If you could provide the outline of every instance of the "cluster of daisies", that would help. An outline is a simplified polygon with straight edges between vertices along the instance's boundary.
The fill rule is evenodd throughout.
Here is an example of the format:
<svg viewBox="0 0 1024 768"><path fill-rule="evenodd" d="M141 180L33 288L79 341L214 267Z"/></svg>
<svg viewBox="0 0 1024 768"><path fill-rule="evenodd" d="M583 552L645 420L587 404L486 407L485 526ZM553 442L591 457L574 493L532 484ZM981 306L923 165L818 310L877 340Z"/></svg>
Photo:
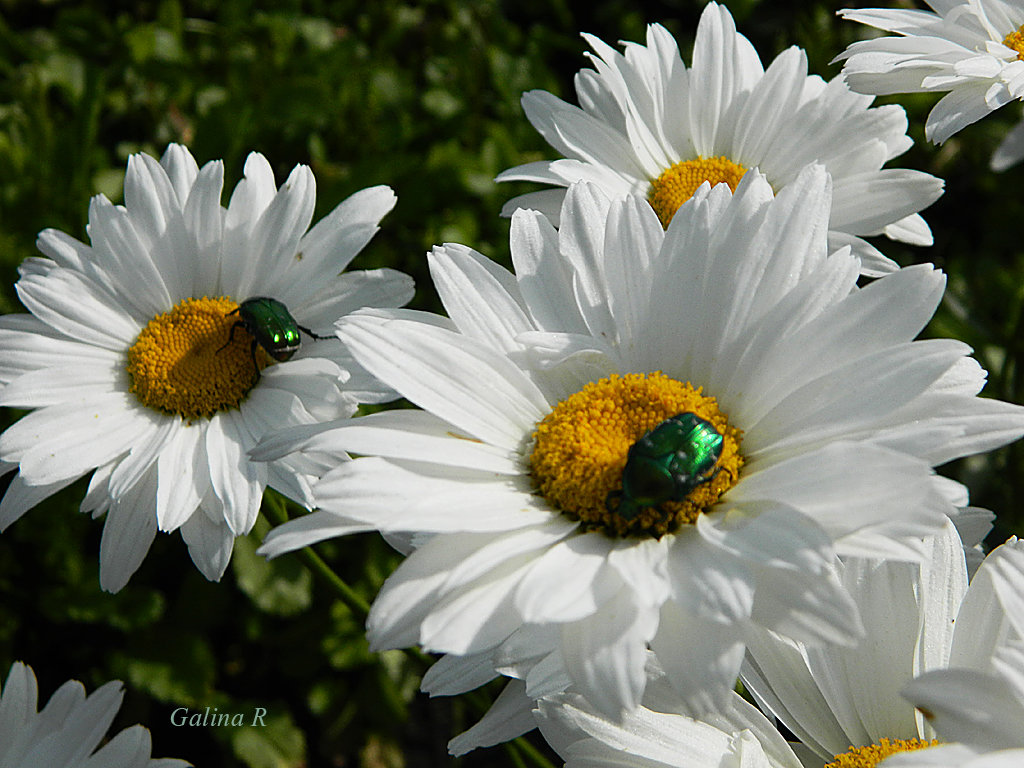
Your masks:
<svg viewBox="0 0 1024 768"><path fill-rule="evenodd" d="M431 694L459 694L502 676L508 684L484 718L449 744L453 755L502 742L538 727L569 766L894 766L1020 767L1024 761L1024 543L1013 539L982 557L991 513L969 506L967 489L933 470L952 459L988 451L1024 436L1024 407L979 396L987 374L958 340L915 340L943 298L945 276L927 263L901 268L881 251L878 236L923 246L933 238L920 212L943 192L940 178L886 165L911 145L902 107L871 107L872 94L947 90L929 117L926 133L937 142L1024 93L1024 4L1017 0L931 0L932 10L850 10L841 15L896 34L851 45L835 80L808 75L804 51L790 47L765 67L724 6L707 4L687 67L672 36L658 24L622 52L589 35L590 65L576 75L577 105L538 90L523 95L525 115L562 158L514 167L497 177L549 185L507 203L513 272L464 244L437 245L427 257L446 315L403 308L413 295L412 280L393 270L344 271L397 201L388 187L365 188L311 227L316 181L301 165L278 187L266 158L252 153L225 208L221 162L199 165L182 145L129 159L122 206L99 196L91 201L87 244L55 230L44 230L15 287L27 313L0 318L0 404L30 411L0 436L0 469L13 474L0 506L0 529L76 479L91 476L81 510L105 517L99 556L102 589L124 589L159 531L179 531L197 568L211 581L224 575L235 538L251 531L268 487L315 511L272 530L260 550L271 557L352 532L379 531L407 556L373 603L366 631L374 649L420 646L441 656L422 683ZM151 760L149 732L137 726L95 751L121 700L116 682L89 695L70 681L37 713L35 677L15 662L0 696L0 766L176 766L180 760ZM1024 128L1016 128L994 154L997 169L1024 158ZM401 399L417 406L358 415L359 406Z"/></svg>

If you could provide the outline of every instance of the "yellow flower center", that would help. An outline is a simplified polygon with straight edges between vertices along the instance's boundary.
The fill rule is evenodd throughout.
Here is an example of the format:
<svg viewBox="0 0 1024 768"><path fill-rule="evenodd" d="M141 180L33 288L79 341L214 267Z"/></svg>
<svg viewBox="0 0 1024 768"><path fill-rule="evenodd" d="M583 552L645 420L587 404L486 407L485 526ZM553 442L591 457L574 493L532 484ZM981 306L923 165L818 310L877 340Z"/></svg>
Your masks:
<svg viewBox="0 0 1024 768"><path fill-rule="evenodd" d="M1005 37L1002 44L1018 53L1018 59L1024 60L1024 25Z"/></svg>
<svg viewBox="0 0 1024 768"><path fill-rule="evenodd" d="M237 317L238 304L230 299L204 297L200 299L184 299L169 311L151 319L128 351L128 371L132 391L142 404L159 411L179 415L188 420L212 417L216 412L238 407L255 382L257 373L253 366L252 337L242 326L235 330L229 343ZM261 369L272 362L259 346L256 352L256 365Z"/></svg>
<svg viewBox="0 0 1024 768"><path fill-rule="evenodd" d="M939 745L939 740L927 741L915 738L907 740L881 738L879 743L861 747L852 747L845 753L836 756L836 760L825 765L824 768L875 768L883 759L900 752L909 752Z"/></svg>
<svg viewBox="0 0 1024 768"><path fill-rule="evenodd" d="M722 156L708 158L699 157L695 159L677 163L666 170L656 179L652 181L648 195L648 201L657 214L664 228L668 226L678 208L690 198L703 182L708 181L713 186L722 183L727 184L733 192L748 169Z"/></svg>
<svg viewBox="0 0 1024 768"><path fill-rule="evenodd" d="M600 530L613 537L648 535L659 537L694 521L738 481L743 459L739 452L741 431L731 426L714 399L701 394L701 389L657 373L613 376L591 383L561 402L537 425L530 459L533 477L545 499L563 514L582 523L585 530ZM609 494L622 494L622 481L630 447L662 422L683 413L692 413L710 423L724 439L715 471L706 481L696 484L682 500L669 500L649 506L641 506L634 517L618 514L619 503L609 503Z"/></svg>

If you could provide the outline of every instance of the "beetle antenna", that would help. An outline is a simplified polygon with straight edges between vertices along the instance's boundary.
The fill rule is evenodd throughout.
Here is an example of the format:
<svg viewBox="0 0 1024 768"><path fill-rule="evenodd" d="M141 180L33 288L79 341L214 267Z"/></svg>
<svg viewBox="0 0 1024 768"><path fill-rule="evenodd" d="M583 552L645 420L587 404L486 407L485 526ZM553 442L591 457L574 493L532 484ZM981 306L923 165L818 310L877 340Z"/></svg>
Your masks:
<svg viewBox="0 0 1024 768"><path fill-rule="evenodd" d="M333 338L333 336L326 336L320 335L305 327L296 323L296 326L302 331L312 338L316 340L325 340Z"/></svg>

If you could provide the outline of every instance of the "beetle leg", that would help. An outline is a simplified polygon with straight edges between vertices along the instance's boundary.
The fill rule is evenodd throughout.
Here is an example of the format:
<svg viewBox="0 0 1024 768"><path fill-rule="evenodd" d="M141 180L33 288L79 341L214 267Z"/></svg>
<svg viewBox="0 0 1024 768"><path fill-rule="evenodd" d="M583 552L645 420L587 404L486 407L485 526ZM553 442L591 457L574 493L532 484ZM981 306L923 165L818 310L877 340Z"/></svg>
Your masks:
<svg viewBox="0 0 1024 768"><path fill-rule="evenodd" d="M231 327L229 335L229 339L221 347L216 350L217 353L221 351L231 344L233 340L234 333L237 328L241 327L245 328L245 324L240 320L234 323ZM228 313L228 316L234 312L238 312L235 309L232 313Z"/></svg>
<svg viewBox="0 0 1024 768"><path fill-rule="evenodd" d="M610 513L614 514L621 505L621 500L623 493L621 490L613 490L607 494L605 502L606 510Z"/></svg>
<svg viewBox="0 0 1024 768"><path fill-rule="evenodd" d="M256 359L256 352L258 343L254 338L251 344L250 351L251 358L254 367L255 375L251 386L255 386L261 378L261 370Z"/></svg>
<svg viewBox="0 0 1024 768"><path fill-rule="evenodd" d="M609 491L605 501L606 510L611 514L615 514L628 521L633 519L642 510L642 505L637 504L632 498L625 498L622 490Z"/></svg>

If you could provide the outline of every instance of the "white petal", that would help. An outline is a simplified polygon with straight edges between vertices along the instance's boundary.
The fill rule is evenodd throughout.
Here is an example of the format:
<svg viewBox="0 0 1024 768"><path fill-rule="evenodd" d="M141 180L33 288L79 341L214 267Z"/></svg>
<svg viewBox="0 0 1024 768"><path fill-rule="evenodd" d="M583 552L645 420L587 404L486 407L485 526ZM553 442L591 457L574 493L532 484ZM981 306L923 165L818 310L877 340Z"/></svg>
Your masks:
<svg viewBox="0 0 1024 768"><path fill-rule="evenodd" d="M211 485L218 498L223 504L225 512L225 522L235 535L243 535L251 529L256 519L266 482L266 471L264 466L247 458L247 450L255 441L247 434L243 434L243 428L237 419L225 414L220 414L209 421L205 436Z"/></svg>
<svg viewBox="0 0 1024 768"><path fill-rule="evenodd" d="M32 484L48 484L79 475L118 456L128 450L143 430L135 412L137 404L133 403L134 397L126 393L110 393L83 403L61 404L29 413L0 436L0 450L6 460L17 455L24 478ZM59 425L60 431L55 434L54 425Z"/></svg>
<svg viewBox="0 0 1024 768"><path fill-rule="evenodd" d="M224 211L220 203L223 189L223 161L215 160L204 165L184 205L183 216L184 226L195 248L191 278L191 289L188 294L193 296L212 292L212 286L221 286L220 273L224 224Z"/></svg>
<svg viewBox="0 0 1024 768"><path fill-rule="evenodd" d="M316 188L314 176L307 166L297 165L261 216L249 235L249 253L242 279L235 289L238 296L247 298L256 293L277 296L296 278L289 267L295 263L299 248L299 242L311 222L315 205Z"/></svg>
<svg viewBox="0 0 1024 768"><path fill-rule="evenodd" d="M846 750L851 742L844 727L837 720L830 703L816 683L808 666L806 648L792 639L769 632L758 632L749 637L743 671L743 681L760 707L778 719L797 736L800 742L822 756L831 756Z"/></svg>
<svg viewBox="0 0 1024 768"><path fill-rule="evenodd" d="M884 169L865 173L851 174L835 180L834 197L830 226L835 229L858 235L871 235L880 233L895 222L912 215L931 204L943 193L944 181L925 173L903 169Z"/></svg>
<svg viewBox="0 0 1024 768"><path fill-rule="evenodd" d="M931 473L926 465L910 457L869 444L835 442L810 453L800 455L757 472L745 473L740 483L731 488L723 502L742 506L777 502L798 510L812 518L834 538L839 538L865 526L877 525L901 519L923 526L922 535L942 524L943 516L923 508L931 488Z"/></svg>
<svg viewBox="0 0 1024 768"><path fill-rule="evenodd" d="M198 164L185 145L172 143L166 149L159 163L166 173L180 205L183 207L199 172Z"/></svg>
<svg viewBox="0 0 1024 768"><path fill-rule="evenodd" d="M365 457L341 465L324 476L313 489L318 506L357 521L371 522L381 532L419 531L423 532L513 530L545 522L555 515L542 498L532 495L528 479L440 465Z"/></svg>
<svg viewBox="0 0 1024 768"><path fill-rule="evenodd" d="M638 196L613 203L609 210L605 238L605 261L604 270L608 288L606 301L616 328L624 363L628 367L643 366L646 356L639 353L643 346L652 308L650 303L652 272L649 262L657 256L664 239L664 233L659 221L650 205Z"/></svg>
<svg viewBox="0 0 1024 768"><path fill-rule="evenodd" d="M515 278L511 273L472 249L453 244L433 248L427 255L433 281L447 313L462 333L506 354L519 348L514 339L520 333L534 329L525 312Z"/></svg>
<svg viewBox="0 0 1024 768"><path fill-rule="evenodd" d="M737 32L732 18L727 9L716 4L709 4L701 15L694 45L693 63L690 72L690 118L693 134L692 141L697 154L707 157L716 155L721 135L726 128L726 113L738 95L751 88L764 73L759 58L748 40Z"/></svg>
<svg viewBox="0 0 1024 768"><path fill-rule="evenodd" d="M863 635L863 627L856 606L832 571L816 575L791 568L766 566L754 569L759 591L751 618L760 625L814 646L826 643L850 645Z"/></svg>
<svg viewBox="0 0 1024 768"><path fill-rule="evenodd" d="M1014 622L1019 622L1019 615L1013 612L1015 602L1021 602L1012 587L1014 575L1014 557L1007 558L1020 543L1005 543L992 551L986 558L974 576L959 608L949 654L949 666L987 671L997 649L1004 644L1013 630Z"/></svg>
<svg viewBox="0 0 1024 768"><path fill-rule="evenodd" d="M157 413L147 414L140 410L136 413L139 427L139 433L128 453L117 462L108 482L108 492L114 497L119 497L130 487L136 484L144 474L152 468L167 445L170 436L174 431L175 421Z"/></svg>
<svg viewBox="0 0 1024 768"><path fill-rule="evenodd" d="M179 199L164 168L153 157L141 153L130 156L124 184L125 208L133 230L143 244L145 253L153 260L169 296L177 298L187 296L191 281L189 270L194 261L184 239L185 230L181 212L184 201Z"/></svg>
<svg viewBox="0 0 1024 768"><path fill-rule="evenodd" d="M623 176L636 179L645 178L645 170L633 151L627 137L602 121L544 91L534 90L523 94L522 105L527 118L549 144L565 156L591 164L609 166Z"/></svg>
<svg viewBox="0 0 1024 768"><path fill-rule="evenodd" d="M1019 634L1024 638L1024 542L1013 537L992 553L998 556L993 558L992 567L997 570L993 575L997 594L1007 616Z"/></svg>
<svg viewBox="0 0 1024 768"><path fill-rule="evenodd" d="M0 533L5 530L28 511L47 498L78 479L76 475L54 483L39 485L29 484L25 482L19 473L12 478L0 503Z"/></svg>
<svg viewBox="0 0 1024 768"><path fill-rule="evenodd" d="M374 530L372 525L364 523L353 523L341 516L326 512L320 511L291 520L271 530L256 553L273 558L285 553L295 551L327 539L346 535Z"/></svg>
<svg viewBox="0 0 1024 768"><path fill-rule="evenodd" d="M4 387L0 396L0 405L19 408L38 408L66 403L70 400L85 401L97 396L122 388L124 379L123 363L81 361L65 358L60 365L42 368L23 374Z"/></svg>
<svg viewBox="0 0 1024 768"><path fill-rule="evenodd" d="M576 533L578 524L563 517L554 517L542 524L498 535L489 535L480 539L476 551L464 558L450 570L444 588L448 589L470 583L486 575L499 565L508 561L521 560L523 555L530 555L530 559L542 558L544 553L558 547L559 543ZM550 586L545 584L541 586L546 592Z"/></svg>
<svg viewBox="0 0 1024 768"><path fill-rule="evenodd" d="M214 523L204 511L198 509L180 528L181 535L188 547L189 553L194 563L209 581L219 581L228 566L235 536L226 523Z"/></svg>
<svg viewBox="0 0 1024 768"><path fill-rule="evenodd" d="M572 291L573 280L571 264L560 256L557 231L540 212L519 209L511 218L510 241L513 262L520 291L528 307L530 315L538 328L567 332L584 333L586 326Z"/></svg>
<svg viewBox="0 0 1024 768"><path fill-rule="evenodd" d="M486 575L471 582L453 587L450 578L446 583L438 599L422 622L420 630L420 643L426 650L467 655L493 649L513 633L523 622L514 606L514 593L532 556L526 555L517 558L510 558L490 569Z"/></svg>
<svg viewBox="0 0 1024 768"><path fill-rule="evenodd" d="M89 216L89 232L93 245L93 258L82 267L81 271L108 286L139 320L165 312L181 294L172 294L168 279L161 273L163 265L155 254L153 246L136 231L131 217L124 208L114 206L105 197L97 196L90 201Z"/></svg>
<svg viewBox="0 0 1024 768"><path fill-rule="evenodd" d="M371 270L356 270L347 272L330 279L317 276L315 285L303 280L294 288L295 298L291 289L284 289L279 297L291 310L293 315L298 322L321 335L333 335L333 324L341 317L364 307L399 307L411 300L415 290L412 278L396 270L382 268ZM310 291L317 286L321 286L314 293Z"/></svg>
<svg viewBox="0 0 1024 768"><path fill-rule="evenodd" d="M552 546L530 566L521 581L516 594L515 606L525 622L534 623L577 621L592 615L616 595L623 584L608 564L609 542L600 535L577 535Z"/></svg>
<svg viewBox="0 0 1024 768"><path fill-rule="evenodd" d="M379 230L379 223L384 216L393 209L398 199L390 187L380 185L361 190L348 197L312 227L302 238L299 248L303 256L303 267L313 273L324 271L339 272L345 269L353 259Z"/></svg>
<svg viewBox="0 0 1024 768"><path fill-rule="evenodd" d="M1024 703L1000 676L966 669L945 669L926 673L912 681L904 690L904 694L914 705L928 710L931 722L941 737L987 750L1024 748L1019 722L1024 718Z"/></svg>
<svg viewBox="0 0 1024 768"><path fill-rule="evenodd" d="M986 116L991 110L984 98L984 91L987 84L983 83L979 86L975 84L950 91L938 102L929 114L925 129L926 137L935 143L941 144L964 127Z"/></svg>
<svg viewBox="0 0 1024 768"><path fill-rule="evenodd" d="M168 532L176 530L196 511L202 499L210 489L209 464L205 460L205 429L199 425L187 425L183 423L176 425L171 438L157 459L158 478L157 503L157 517L160 530Z"/></svg>
<svg viewBox="0 0 1024 768"><path fill-rule="evenodd" d="M367 638L373 651L411 646L419 642L421 624L430 613L453 566L474 553L484 538L478 535L436 536L410 555L385 582L373 603L367 621Z"/></svg>
<svg viewBox="0 0 1024 768"><path fill-rule="evenodd" d="M370 317L354 315L339 321L339 335L362 365L416 404L481 440L512 450L519 450L536 423L548 412L549 406L537 388L507 357L470 340L447 331L399 320L381 324Z"/></svg>
<svg viewBox="0 0 1024 768"><path fill-rule="evenodd" d="M449 741L448 746L449 753L457 757L463 755L476 748L494 746L514 739L537 727L532 714L533 702L525 693L525 685L522 681L512 680L504 688L485 715L472 727Z"/></svg>
<svg viewBox="0 0 1024 768"><path fill-rule="evenodd" d="M707 544L697 531L684 529L670 544L667 561L673 604L683 612L724 625L745 621L750 616L755 596L755 582L749 567L741 559L733 557L726 551Z"/></svg>
<svg viewBox="0 0 1024 768"><path fill-rule="evenodd" d="M667 603L662 610L657 634L651 642L651 647L661 663L673 687L681 697L681 711L694 716L725 707L738 675L744 652L744 643L736 625L707 620L685 613L677 603Z"/></svg>
<svg viewBox="0 0 1024 768"><path fill-rule="evenodd" d="M558 231L559 254L572 265L575 302L591 335L615 339L615 327L607 303L606 277L603 273L605 242L605 226L609 213L611 202L598 187L585 183L578 183L571 186L563 202L561 224Z"/></svg>
<svg viewBox="0 0 1024 768"><path fill-rule="evenodd" d="M942 667L950 664L950 650L953 644L965 595L968 590L968 574L964 551L964 545L953 521L946 522L941 531L931 539L926 568L922 566L919 593L921 624L920 635L921 641L919 671ZM959 626L972 628L971 633L981 630L981 626L963 614L966 621ZM870 621L866 616L864 625L871 627Z"/></svg>
<svg viewBox="0 0 1024 768"><path fill-rule="evenodd" d="M264 459L283 455L291 451L323 451L335 455L346 452L425 462L442 462L448 466L457 466L509 475L524 474L520 456L457 433L451 425L426 412L414 410L391 410L339 422L335 428L326 429L320 424L289 431L279 431L262 440L250 455Z"/></svg>
<svg viewBox="0 0 1024 768"><path fill-rule="evenodd" d="M139 331L139 325L120 307L118 302L81 275L64 269L55 269L45 276L26 275L15 285L19 298L30 312L48 325L74 339L106 349L121 352L133 343Z"/></svg>
<svg viewBox="0 0 1024 768"><path fill-rule="evenodd" d="M619 718L623 712L637 708L646 681L645 668L646 644L650 641L658 627L658 611L637 604L627 589L623 589L616 598L604 604L598 612L585 619L567 624L562 629L562 652L567 672L579 691L600 711L613 718Z"/></svg>
<svg viewBox="0 0 1024 768"><path fill-rule="evenodd" d="M920 215L916 213L905 217L884 227L883 232L888 238L915 245L926 246L932 246L934 239L930 227Z"/></svg>
<svg viewBox="0 0 1024 768"><path fill-rule="evenodd" d="M487 652L465 656L447 654L438 659L424 675L419 689L427 693L432 697L440 695L456 695L476 689L497 677L491 654Z"/></svg>
<svg viewBox="0 0 1024 768"><path fill-rule="evenodd" d="M157 526L155 509L156 471L150 471L142 481L128 491L122 498L113 500L107 514L100 545L100 586L107 592L117 592L126 585L131 575L137 570L148 551L155 537Z"/></svg>

